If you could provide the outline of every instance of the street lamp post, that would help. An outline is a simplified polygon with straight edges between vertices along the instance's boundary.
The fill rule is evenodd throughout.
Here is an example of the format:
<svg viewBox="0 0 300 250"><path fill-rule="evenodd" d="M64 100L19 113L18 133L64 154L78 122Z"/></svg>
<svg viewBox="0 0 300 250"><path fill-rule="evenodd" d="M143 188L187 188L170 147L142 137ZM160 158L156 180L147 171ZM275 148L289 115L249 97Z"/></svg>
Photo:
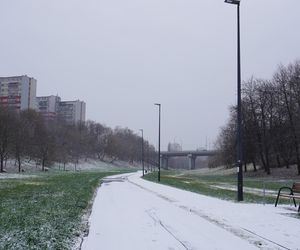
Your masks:
<svg viewBox="0 0 300 250"><path fill-rule="evenodd" d="M161 115L161 104L157 103L154 104L159 107L159 122L158 137L158 182L160 182L160 131Z"/></svg>
<svg viewBox="0 0 300 250"><path fill-rule="evenodd" d="M243 182L242 161L242 133L241 100L241 65L240 44L240 0L225 0L225 3L233 4L237 5L237 161L236 163L238 175L238 179L237 190L238 188L237 199L239 201L243 201Z"/></svg>
<svg viewBox="0 0 300 250"><path fill-rule="evenodd" d="M142 174L144 177L144 140L143 133L143 129L140 129L140 130L142 134L142 170L143 174Z"/></svg>
<svg viewBox="0 0 300 250"><path fill-rule="evenodd" d="M147 143L146 146L147 144L146 150L147 148L147 162L146 160L147 164L147 172L149 172L149 144L147 139Z"/></svg>

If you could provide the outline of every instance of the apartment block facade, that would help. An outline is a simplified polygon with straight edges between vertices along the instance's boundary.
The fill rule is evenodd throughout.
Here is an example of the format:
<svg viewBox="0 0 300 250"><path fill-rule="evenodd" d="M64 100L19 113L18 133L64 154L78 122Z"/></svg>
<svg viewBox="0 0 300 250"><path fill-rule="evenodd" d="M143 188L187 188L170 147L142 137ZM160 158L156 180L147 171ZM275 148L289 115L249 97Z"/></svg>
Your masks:
<svg viewBox="0 0 300 250"><path fill-rule="evenodd" d="M17 111L24 110L32 109L37 111L42 114L46 121L49 120L53 120L54 118L58 118L67 122L67 123L74 124L85 121L86 110L86 106L85 102L79 100L73 101L61 101L61 97L53 95L36 97L37 80L33 78L26 75L20 76L0 77L0 106L9 108Z"/></svg>
<svg viewBox="0 0 300 250"><path fill-rule="evenodd" d="M37 106L37 110L46 120L50 120L55 118L56 117L57 117L59 106L59 104L61 100L62 99L58 96L50 95L52 96L44 96L38 97L36 98Z"/></svg>
<svg viewBox="0 0 300 250"><path fill-rule="evenodd" d="M50 96L44 96L38 97L36 98L37 104L37 111L42 114L45 119L48 120L52 120L55 118L57 118L66 122L70 124L74 124L85 121L86 106L85 102L79 100L73 101L61 101L61 97L52 95Z"/></svg>
<svg viewBox="0 0 300 250"><path fill-rule="evenodd" d="M86 112L86 106L85 102L78 100L74 101L63 101L59 103L58 109L58 113L59 117L68 123L73 124L86 121L85 120Z"/></svg>
<svg viewBox="0 0 300 250"><path fill-rule="evenodd" d="M22 76L0 77L0 106L7 107L19 111L19 110L36 109L36 89L37 83L36 79L27 76L26 74Z"/></svg>

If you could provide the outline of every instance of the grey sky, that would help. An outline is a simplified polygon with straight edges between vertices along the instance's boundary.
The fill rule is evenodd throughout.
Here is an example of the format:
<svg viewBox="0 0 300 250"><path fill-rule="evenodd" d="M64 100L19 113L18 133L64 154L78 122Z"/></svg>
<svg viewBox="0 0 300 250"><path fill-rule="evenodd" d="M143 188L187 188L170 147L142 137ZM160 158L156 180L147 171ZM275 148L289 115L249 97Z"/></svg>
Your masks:
<svg viewBox="0 0 300 250"><path fill-rule="evenodd" d="M112 127L118 126L128 127L139 133L138 128L143 128L145 137L157 146L158 109L153 103L158 102L162 104L162 147L166 148L167 143L174 140L182 144L185 149L191 149L205 145L206 136L211 143L228 118L228 107L236 102L236 6L226 4L221 0L81 0L53 0L49 1L35 0L0 0L0 56L1 60L0 75L4 76L25 74L35 77L38 81L38 95L59 94L64 100L79 99L87 102L87 118L100 122ZM245 80L252 75L269 79L280 63L287 64L300 58L300 0L242 0L241 9L242 75Z"/></svg>

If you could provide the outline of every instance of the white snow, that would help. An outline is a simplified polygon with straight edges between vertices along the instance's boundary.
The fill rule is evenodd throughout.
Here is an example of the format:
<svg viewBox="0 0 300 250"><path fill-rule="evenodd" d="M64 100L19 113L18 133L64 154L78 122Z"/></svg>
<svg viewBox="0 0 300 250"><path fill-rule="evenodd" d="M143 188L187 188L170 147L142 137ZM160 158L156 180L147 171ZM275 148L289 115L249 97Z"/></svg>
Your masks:
<svg viewBox="0 0 300 250"><path fill-rule="evenodd" d="M140 173L136 173L107 177L99 189L94 203L90 221L90 229L88 237L83 240L82 250L95 250L99 249L112 250L143 250L188 249L192 250L201 249L207 250L216 249L300 249L300 220L292 216L297 214L297 208L282 205L275 208L274 205L267 205L240 203L231 202L209 197L146 181L140 178Z"/></svg>
<svg viewBox="0 0 300 250"><path fill-rule="evenodd" d="M243 188L244 193L249 193L257 195L261 195L262 196L264 195L276 197L277 196L277 192L273 190L255 188L243 187ZM222 189L234 191L236 190L236 186L225 183L221 183L218 185L209 185L213 188L220 189Z"/></svg>
<svg viewBox="0 0 300 250"><path fill-rule="evenodd" d="M29 178L38 177L35 175L28 175L24 174L12 173L0 173L0 179L18 179Z"/></svg>

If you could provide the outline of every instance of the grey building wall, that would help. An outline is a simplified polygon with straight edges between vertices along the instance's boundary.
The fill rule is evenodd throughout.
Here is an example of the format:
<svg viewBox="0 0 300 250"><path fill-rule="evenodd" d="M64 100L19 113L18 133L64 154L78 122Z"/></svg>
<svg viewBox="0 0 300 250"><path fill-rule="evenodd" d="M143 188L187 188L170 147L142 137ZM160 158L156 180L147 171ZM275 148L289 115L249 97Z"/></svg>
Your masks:
<svg viewBox="0 0 300 250"><path fill-rule="evenodd" d="M22 76L0 77L0 104L6 106L19 110L35 109L36 87L36 80L25 75Z"/></svg>
<svg viewBox="0 0 300 250"><path fill-rule="evenodd" d="M85 120L86 107L85 102L77 100L75 101L63 101L59 103L59 110L58 108L59 117L69 123L73 123L75 124L79 122L84 122Z"/></svg>

